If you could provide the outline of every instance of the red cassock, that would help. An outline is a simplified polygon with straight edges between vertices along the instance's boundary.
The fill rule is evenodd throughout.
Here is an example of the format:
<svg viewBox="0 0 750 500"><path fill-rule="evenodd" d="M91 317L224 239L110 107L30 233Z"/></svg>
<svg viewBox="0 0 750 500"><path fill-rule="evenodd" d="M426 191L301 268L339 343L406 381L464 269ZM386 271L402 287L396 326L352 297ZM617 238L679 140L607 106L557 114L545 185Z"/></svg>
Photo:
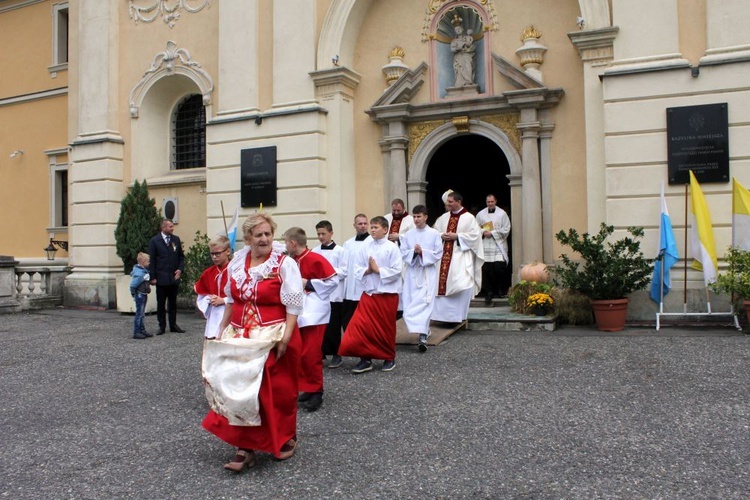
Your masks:
<svg viewBox="0 0 750 500"><path fill-rule="evenodd" d="M396 316L399 298L397 293L371 294L363 293L357 308L344 333L339 350L339 355L384 360L391 360L395 359ZM383 318L393 318L393 321L383 321Z"/></svg>
<svg viewBox="0 0 750 500"><path fill-rule="evenodd" d="M301 341L299 331L296 326L285 353L280 359L276 359L276 348L272 349L264 366L263 377L259 392L260 417L262 422L260 426L234 426L229 424L226 418L210 410L202 423L204 428L232 446L245 449L268 452L278 457L282 446L296 435L298 383L298 370L300 361ZM231 322L236 328L241 328L247 315L257 309L261 327L286 321L286 307L280 301L281 278L278 274L279 266L273 269L275 277L262 280L255 285L252 304L240 301L241 296L234 280L230 280L231 292L234 301ZM250 256L248 251L245 267L247 273Z"/></svg>
<svg viewBox="0 0 750 500"><path fill-rule="evenodd" d="M306 298L305 311L300 318L300 324L305 326L300 326L302 342L301 361L299 383L299 390L305 392L323 392L323 382L322 344L330 313L330 303L327 298L323 299L319 293L306 290ZM325 257L306 249L295 259L299 266L302 278L307 280L333 280L336 275L335 270ZM327 286L329 293L335 289L337 283L332 281Z"/></svg>

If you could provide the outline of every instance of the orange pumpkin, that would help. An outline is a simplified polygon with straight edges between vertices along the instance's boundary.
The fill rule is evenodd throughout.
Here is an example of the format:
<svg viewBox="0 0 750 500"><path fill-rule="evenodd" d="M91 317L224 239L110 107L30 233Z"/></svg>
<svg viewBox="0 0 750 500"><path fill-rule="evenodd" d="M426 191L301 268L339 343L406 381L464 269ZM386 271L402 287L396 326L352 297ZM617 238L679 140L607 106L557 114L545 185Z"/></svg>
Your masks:
<svg viewBox="0 0 750 500"><path fill-rule="evenodd" d="M547 283L549 280L549 275L547 265L542 262L535 261L522 267L519 273L520 280L531 281L538 283Z"/></svg>

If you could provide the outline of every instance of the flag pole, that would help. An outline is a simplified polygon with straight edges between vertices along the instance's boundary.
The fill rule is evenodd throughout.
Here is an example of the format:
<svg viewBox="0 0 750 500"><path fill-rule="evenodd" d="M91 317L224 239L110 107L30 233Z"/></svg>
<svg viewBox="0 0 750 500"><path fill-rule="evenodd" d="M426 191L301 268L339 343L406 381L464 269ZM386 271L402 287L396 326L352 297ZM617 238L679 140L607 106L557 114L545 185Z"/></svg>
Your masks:
<svg viewBox="0 0 750 500"><path fill-rule="evenodd" d="M688 251L687 247L688 241L688 184L685 184L685 211L684 226L685 230L684 235L684 253L685 257L683 277L683 312L687 312L687 271Z"/></svg>
<svg viewBox="0 0 750 500"><path fill-rule="evenodd" d="M229 235L228 234L228 228L227 226L225 213L224 209L223 200L220 202L222 214L222 218L225 230L225 234Z"/></svg>

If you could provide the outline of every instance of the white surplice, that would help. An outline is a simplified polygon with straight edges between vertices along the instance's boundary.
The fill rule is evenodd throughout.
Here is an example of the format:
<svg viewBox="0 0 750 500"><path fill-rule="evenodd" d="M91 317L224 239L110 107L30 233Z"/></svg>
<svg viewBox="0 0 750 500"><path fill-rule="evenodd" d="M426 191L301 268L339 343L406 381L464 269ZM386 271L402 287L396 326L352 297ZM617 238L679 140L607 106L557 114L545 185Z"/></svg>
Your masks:
<svg viewBox="0 0 750 500"><path fill-rule="evenodd" d="M370 238L360 249L354 264L354 276L360 283L364 292L370 295L378 293L402 293L402 270L403 266L401 254L397 245L386 238L377 240ZM364 274L369 266L369 257L374 258L379 269L378 273Z"/></svg>
<svg viewBox="0 0 750 500"><path fill-rule="evenodd" d="M467 211L460 215L456 231L458 238L453 244L453 249L446 284L445 296L438 295L432 317L433 320L447 322L461 322L467 318L470 301L481 290L481 269L484 262L484 254L482 240L482 231L474 216ZM447 211L437 219L433 227L442 234L446 232L451 213Z"/></svg>
<svg viewBox="0 0 750 500"><path fill-rule="evenodd" d="M428 334L430 319L434 308L437 289L439 264L443 253L443 243L438 231L429 227L420 229L416 228L400 236L400 248L405 267L405 276L402 294L403 310L403 318L409 333ZM421 255L414 253L414 249L417 244L421 247Z"/></svg>

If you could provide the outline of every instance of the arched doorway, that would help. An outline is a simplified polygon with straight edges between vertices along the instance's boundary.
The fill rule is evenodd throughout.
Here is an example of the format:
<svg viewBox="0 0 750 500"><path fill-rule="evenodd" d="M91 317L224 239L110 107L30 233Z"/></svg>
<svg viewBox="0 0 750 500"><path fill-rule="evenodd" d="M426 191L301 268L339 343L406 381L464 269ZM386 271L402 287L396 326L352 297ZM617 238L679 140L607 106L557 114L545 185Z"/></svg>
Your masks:
<svg viewBox="0 0 750 500"><path fill-rule="evenodd" d="M442 144L433 155L428 165L425 179L427 183L426 202L429 213L430 226L445 210L441 197L446 190L451 189L462 194L465 206L473 215L486 206L485 199L489 193L496 195L498 206L504 210L512 220L510 191L510 185L507 176L511 172L508 159L498 145L489 138L473 134L468 134L455 137ZM504 290L510 286L510 273L506 273L506 281L503 285ZM509 248L509 255L512 255L512 231L508 240ZM509 262L509 270L514 263Z"/></svg>
<svg viewBox="0 0 750 500"><path fill-rule="evenodd" d="M449 189L460 192L464 198L464 204L474 215L485 206L485 197L492 192L497 197L498 205L511 216L510 199L510 188L507 176L510 172L508 160L500 148L491 140L482 136L470 134L455 137L441 145L429 162L425 179L427 183L426 204L430 214L430 224L445 211L441 198L442 194Z"/></svg>

